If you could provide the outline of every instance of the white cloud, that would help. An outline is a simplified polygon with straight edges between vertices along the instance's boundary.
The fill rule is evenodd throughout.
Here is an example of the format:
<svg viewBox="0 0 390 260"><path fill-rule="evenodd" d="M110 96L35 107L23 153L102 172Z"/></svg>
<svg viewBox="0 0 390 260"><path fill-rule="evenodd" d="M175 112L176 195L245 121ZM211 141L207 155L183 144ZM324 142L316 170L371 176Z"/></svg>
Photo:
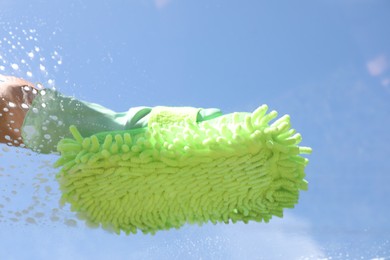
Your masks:
<svg viewBox="0 0 390 260"><path fill-rule="evenodd" d="M161 244L155 242L154 245L144 252L148 259L243 259L265 259L269 260L278 259L322 259L326 257L323 248L310 236L310 224L304 220L288 214L282 219L274 218L268 223L260 223L252 222L248 224L239 223L226 225L222 224L213 225L209 224L199 227L195 225L187 225L183 227L178 231L172 230L156 235L159 241L167 241Z"/></svg>
<svg viewBox="0 0 390 260"><path fill-rule="evenodd" d="M165 8L169 3L170 5L171 0L154 0L154 1L156 8L161 9Z"/></svg>
<svg viewBox="0 0 390 260"><path fill-rule="evenodd" d="M388 92L390 93L390 78L385 78L381 80L382 87Z"/></svg>
<svg viewBox="0 0 390 260"><path fill-rule="evenodd" d="M322 247L310 236L311 228L310 223L300 218L287 214L283 219L273 218L270 223L230 224L204 225L200 228L196 225L186 225L178 230L160 231L155 236L139 234L130 236L110 234L100 229L90 229L86 227L70 228L64 225L54 228L47 226L35 226L15 227L8 225L1 225L2 231L0 235L3 249L0 253L0 259L25 259L29 258L38 259L106 259L110 258L117 259L261 259L323 259L327 257ZM19 250L21 246L26 246L25 250Z"/></svg>
<svg viewBox="0 0 390 260"><path fill-rule="evenodd" d="M382 74L387 68L388 64L388 62L385 56L383 55L381 55L367 62L366 66L368 71L370 75L374 76L378 76Z"/></svg>
<svg viewBox="0 0 390 260"><path fill-rule="evenodd" d="M310 235L310 224L302 219L301 219L288 214L282 219L273 218L268 224L263 223L237 224L223 229L225 238L228 238L231 244L226 247L231 249L230 255L235 259L302 259L306 258L315 259L323 258L326 256L322 248Z"/></svg>
<svg viewBox="0 0 390 260"><path fill-rule="evenodd" d="M390 86L390 78L386 78L381 81L381 82L384 87Z"/></svg>

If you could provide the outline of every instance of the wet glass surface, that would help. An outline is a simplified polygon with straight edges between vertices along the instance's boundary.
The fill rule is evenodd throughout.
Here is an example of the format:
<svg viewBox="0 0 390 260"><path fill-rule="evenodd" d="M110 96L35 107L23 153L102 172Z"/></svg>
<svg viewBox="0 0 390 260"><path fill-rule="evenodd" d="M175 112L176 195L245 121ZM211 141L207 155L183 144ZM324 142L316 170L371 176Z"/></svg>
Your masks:
<svg viewBox="0 0 390 260"><path fill-rule="evenodd" d="M301 192L299 203L295 208L286 210L283 218L274 217L269 223L188 225L178 230L162 231L154 235L116 235L100 229L89 228L67 207L59 207L60 193L52 164L58 157L54 155L41 155L24 149L0 145L0 259L11 259L165 259L390 259L389 163L390 99L390 36L388 32L390 4L386 1L345 0L341 1L312 1L276 3L257 1L183 1L173 0L101 1L74 0L58 2L7 0L0 3L0 74L13 75L78 98L98 103L116 111L125 111L131 107L165 105L174 106L219 107L226 113L237 111L252 111L262 104L292 117L292 126L303 135L302 145L314 148L306 172L310 191Z"/></svg>

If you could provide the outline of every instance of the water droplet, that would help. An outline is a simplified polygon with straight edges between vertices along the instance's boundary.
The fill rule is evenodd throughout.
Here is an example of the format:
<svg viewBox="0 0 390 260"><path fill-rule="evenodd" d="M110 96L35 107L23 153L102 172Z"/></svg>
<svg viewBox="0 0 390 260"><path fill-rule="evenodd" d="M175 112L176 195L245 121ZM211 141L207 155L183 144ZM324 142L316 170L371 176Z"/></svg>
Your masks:
<svg viewBox="0 0 390 260"><path fill-rule="evenodd" d="M30 107L26 104L24 103L20 105L22 106L21 107L24 109L28 109Z"/></svg>
<svg viewBox="0 0 390 260"><path fill-rule="evenodd" d="M45 190L47 193L51 193L52 189L50 186L45 186Z"/></svg>
<svg viewBox="0 0 390 260"><path fill-rule="evenodd" d="M57 216L53 216L49 219L51 219L51 221L56 222L60 220L61 219Z"/></svg>
<svg viewBox="0 0 390 260"><path fill-rule="evenodd" d="M44 216L44 213L42 212L37 212L37 214L36 212L34 216L38 218L40 218Z"/></svg>
<svg viewBox="0 0 390 260"><path fill-rule="evenodd" d="M34 218L28 217L27 219L26 217L26 222L30 224L36 224L36 222Z"/></svg>
<svg viewBox="0 0 390 260"><path fill-rule="evenodd" d="M40 64L40 66L39 66L41 71L45 71L46 69L44 65Z"/></svg>
<svg viewBox="0 0 390 260"><path fill-rule="evenodd" d="M6 108L3 108L4 113L5 112L9 112L9 109L5 107Z"/></svg>
<svg viewBox="0 0 390 260"><path fill-rule="evenodd" d="M11 102L8 103L9 107L16 107L15 103Z"/></svg>
<svg viewBox="0 0 390 260"><path fill-rule="evenodd" d="M47 134L46 135L45 133L44 138L48 140L51 139L51 135Z"/></svg>
<svg viewBox="0 0 390 260"><path fill-rule="evenodd" d="M30 58L34 58L34 53L33 52L29 52L28 55Z"/></svg>
<svg viewBox="0 0 390 260"><path fill-rule="evenodd" d="M32 77L33 76L32 72L29 71L25 74L29 77Z"/></svg>
<svg viewBox="0 0 390 260"><path fill-rule="evenodd" d="M36 52L39 52L40 50L40 48L36 46L34 47L36 48L34 48Z"/></svg>
<svg viewBox="0 0 390 260"><path fill-rule="evenodd" d="M18 70L19 68L18 64L17 64L13 63L15 64L11 64L11 66L14 70Z"/></svg>
<svg viewBox="0 0 390 260"><path fill-rule="evenodd" d="M67 219L66 221L65 219L65 225L70 226L68 227L73 227L77 226L77 222L75 220L71 219Z"/></svg>

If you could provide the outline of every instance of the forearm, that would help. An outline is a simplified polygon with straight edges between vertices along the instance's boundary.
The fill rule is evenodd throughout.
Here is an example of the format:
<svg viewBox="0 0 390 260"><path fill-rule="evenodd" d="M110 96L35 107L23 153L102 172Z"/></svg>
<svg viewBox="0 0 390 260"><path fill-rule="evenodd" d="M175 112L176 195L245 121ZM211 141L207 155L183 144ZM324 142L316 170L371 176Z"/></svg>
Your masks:
<svg viewBox="0 0 390 260"><path fill-rule="evenodd" d="M4 143L11 146L23 146L23 141L21 135L21 129L23 121L31 103L37 93L37 91L32 83L22 79L10 76L0 75L0 143Z"/></svg>

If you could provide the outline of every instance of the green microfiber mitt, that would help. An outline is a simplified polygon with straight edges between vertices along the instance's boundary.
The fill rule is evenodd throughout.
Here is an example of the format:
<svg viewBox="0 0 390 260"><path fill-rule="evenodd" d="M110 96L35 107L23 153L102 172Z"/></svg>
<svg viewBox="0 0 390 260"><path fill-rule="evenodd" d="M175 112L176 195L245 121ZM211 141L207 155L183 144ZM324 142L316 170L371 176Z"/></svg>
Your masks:
<svg viewBox="0 0 390 260"><path fill-rule="evenodd" d="M71 204L72 210L78 212L79 217L86 220L90 224L119 232L136 233L138 229L145 233L154 233L159 230L178 228L186 223L226 222L249 221L269 221L273 215L283 217L283 208L293 208L298 201L299 191L307 189L304 170L309 160L298 155L311 153L311 148L298 146L302 138L290 126L290 117L286 115L269 124L278 114L274 111L267 114L267 106L263 105L252 113L234 113L199 123L196 122L195 110L160 107L152 111L148 127L122 131L101 133L83 138L74 126L70 128L74 139L62 139L57 146L62 156L55 165L63 167L57 176L62 192L62 202Z"/></svg>

